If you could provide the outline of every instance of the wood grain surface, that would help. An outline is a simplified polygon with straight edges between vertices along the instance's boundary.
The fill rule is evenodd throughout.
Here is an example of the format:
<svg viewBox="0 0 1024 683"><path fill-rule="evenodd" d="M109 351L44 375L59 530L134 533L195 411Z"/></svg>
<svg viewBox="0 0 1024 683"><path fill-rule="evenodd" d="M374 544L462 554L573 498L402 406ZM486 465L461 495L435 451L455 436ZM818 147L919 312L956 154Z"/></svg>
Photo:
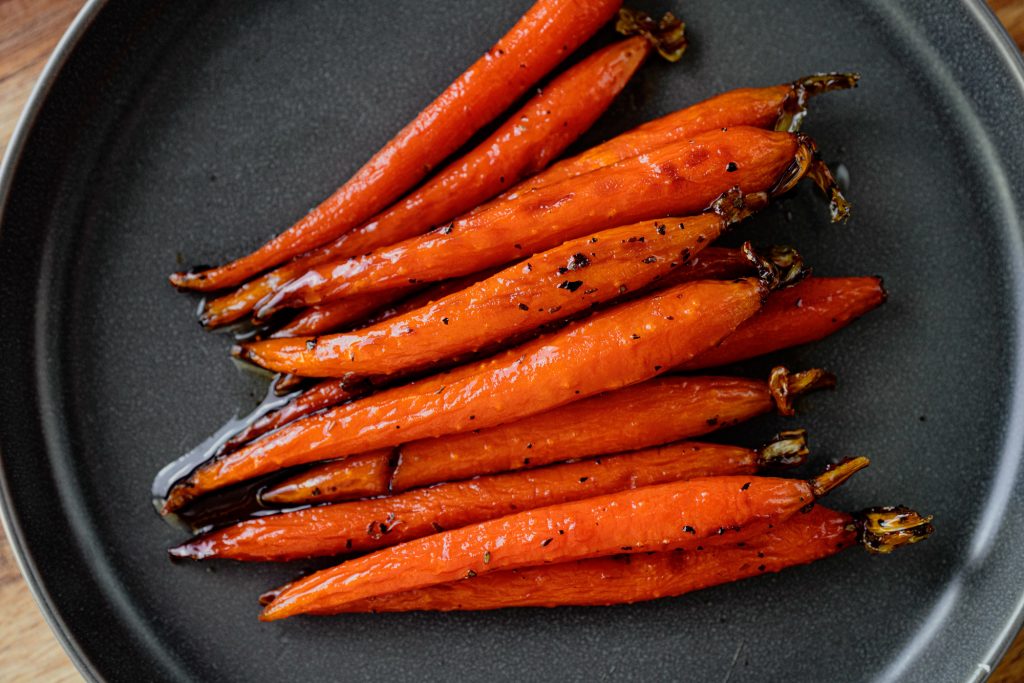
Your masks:
<svg viewBox="0 0 1024 683"><path fill-rule="evenodd" d="M0 0L0 153L5 148L20 112L49 54L82 5L84 0ZM47 626L34 602L13 558L10 547L0 531L0 604L3 610L0 620L0 682L39 681L57 682L78 681L82 679ZM1024 0L988 0L1020 47L1024 51ZM1010 683L1024 681L1024 632L1017 639L990 680L994 683Z"/></svg>

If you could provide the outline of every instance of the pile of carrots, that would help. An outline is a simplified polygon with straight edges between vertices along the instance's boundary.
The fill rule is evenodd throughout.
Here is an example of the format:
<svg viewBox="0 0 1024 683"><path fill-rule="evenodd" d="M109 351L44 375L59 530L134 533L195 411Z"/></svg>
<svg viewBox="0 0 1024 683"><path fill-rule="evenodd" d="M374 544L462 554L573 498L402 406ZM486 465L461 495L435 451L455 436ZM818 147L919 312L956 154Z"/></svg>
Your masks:
<svg viewBox="0 0 1024 683"><path fill-rule="evenodd" d="M799 132L810 96L856 86L855 74L820 74L783 85L733 90L656 119L570 158L558 158L598 118L653 52L677 61L686 47L683 23L669 14L659 20L620 7L620 0L538 0L519 22L333 195L257 251L217 268L172 275L175 287L211 294L201 307L200 320L209 329L248 322L233 355L275 373L279 399L253 414L159 492L161 512L188 521L199 534L169 551L174 558L276 561L339 555L345 561L263 595L263 620L300 614L614 604L670 596L822 559L857 543L882 554L931 534L930 519L903 507L873 508L854 515L828 510L815 502L869 463L865 457L844 460L808 480L777 477L779 470L806 461L806 433L790 428L761 449L694 441L700 436L772 411L790 417L799 395L835 384L826 371L776 368L765 378L705 374L710 369L824 338L883 303L886 295L877 277L811 277L794 248L714 247L717 238L807 177L824 192L832 221L845 220L851 209L810 137ZM615 16L622 39L594 52L547 81L512 114L506 110ZM435 168L501 115L506 118L482 142L439 170Z"/></svg>

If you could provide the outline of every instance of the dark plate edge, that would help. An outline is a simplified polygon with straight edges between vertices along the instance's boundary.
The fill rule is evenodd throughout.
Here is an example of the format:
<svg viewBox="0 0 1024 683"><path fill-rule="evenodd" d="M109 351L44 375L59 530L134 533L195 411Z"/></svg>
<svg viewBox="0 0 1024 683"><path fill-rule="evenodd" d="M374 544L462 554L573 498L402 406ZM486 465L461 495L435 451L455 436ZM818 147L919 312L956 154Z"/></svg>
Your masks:
<svg viewBox="0 0 1024 683"><path fill-rule="evenodd" d="M0 216L6 206L16 169L39 112L62 68L105 4L108 0L88 0L75 17L55 47L37 81L22 111L0 165ZM10 503L11 498L2 455L0 453L0 522L13 550L15 560L44 619L64 651L85 680L98 682L105 680L85 655L42 582Z"/></svg>
<svg viewBox="0 0 1024 683"><path fill-rule="evenodd" d="M964 6L977 20L979 25L988 35L1002 59L1016 79L1019 91L1024 95L1024 55L994 12L984 0L962 0ZM1014 640L1024 627L1024 592L1017 596L1013 614L994 640L993 644L976 670L980 674L974 677L977 682L988 679L994 668L1001 662Z"/></svg>
<svg viewBox="0 0 1024 683"><path fill-rule="evenodd" d="M0 164L0 217L3 212L24 147L41 108L64 65L108 0L86 0L85 4L73 20L50 56L33 89L20 116ZM0 452L0 523L10 542L15 560L44 619L69 658L85 680L99 682L105 680L81 649L71 630L64 621L39 575L10 502L9 484ZM1016 77L1021 93L1024 98L1024 56L990 7L982 0L960 0L965 8L977 19L979 26L988 36L1004 62ZM987 679L992 670L1001 660L1024 625L1024 590L1018 597L1011 617L997 636L973 679L979 681Z"/></svg>

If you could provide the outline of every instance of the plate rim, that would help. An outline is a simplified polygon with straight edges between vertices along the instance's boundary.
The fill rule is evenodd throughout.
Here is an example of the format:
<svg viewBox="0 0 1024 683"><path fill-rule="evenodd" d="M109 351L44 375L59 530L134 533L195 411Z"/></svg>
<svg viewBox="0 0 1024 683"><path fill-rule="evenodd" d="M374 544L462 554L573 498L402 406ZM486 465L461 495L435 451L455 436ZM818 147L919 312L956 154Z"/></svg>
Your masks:
<svg viewBox="0 0 1024 683"><path fill-rule="evenodd" d="M25 145L54 84L61 75L65 64L109 0L86 0L48 58L20 114L0 164L0 220L5 213L15 174L23 156ZM0 525L7 537L14 559L36 605L53 635L83 678L91 682L101 682L107 680L83 650L62 615L40 575L12 504L4 454L0 451ZM990 6L983 0L959 0L960 4L974 17L1000 59L1008 68L1024 99L1024 52L1016 44ZM993 639L993 643L984 659L978 666L974 680L985 680L1002 660L1013 641L1024 629L1024 586L1022 586L1011 616Z"/></svg>

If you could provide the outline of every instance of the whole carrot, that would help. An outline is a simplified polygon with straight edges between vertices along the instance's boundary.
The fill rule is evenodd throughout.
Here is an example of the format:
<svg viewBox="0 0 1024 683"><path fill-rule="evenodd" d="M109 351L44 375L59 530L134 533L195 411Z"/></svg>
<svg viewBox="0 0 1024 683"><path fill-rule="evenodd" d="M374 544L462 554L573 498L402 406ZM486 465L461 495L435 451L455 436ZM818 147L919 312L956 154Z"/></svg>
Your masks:
<svg viewBox="0 0 1024 683"><path fill-rule="evenodd" d="M335 502L362 497L382 496L389 493L393 467L387 469L386 476L374 481L378 488L362 485L368 481L365 472L371 459L378 458L383 462L382 453L376 452L362 456L353 456L342 461L331 461L314 466L310 470L292 476L269 487L259 494L263 504L284 507L315 503ZM701 470L705 473L691 476L707 476L730 473L725 471L711 472L710 468L725 461L718 459L718 455L725 452L737 454L740 460L728 460L729 465L753 462L766 466L787 466L801 462L808 452L804 430L788 430L780 433L772 443L757 452L714 444L684 443L664 447L663 455L682 449L689 466L700 467L703 461L709 469ZM393 462L393 451L389 450L387 464ZM607 456L598 463L607 463ZM346 467L338 467L344 463Z"/></svg>
<svg viewBox="0 0 1024 683"><path fill-rule="evenodd" d="M399 460L390 485L395 492L444 481L454 481L479 475L536 466L577 458L652 446L700 435L747 420L775 409L790 415L792 398L815 388L832 385L835 379L819 369L791 375L785 368L775 368L769 381L730 377L663 377L479 431L408 442L399 447Z"/></svg>
<svg viewBox="0 0 1024 683"><path fill-rule="evenodd" d="M806 136L744 127L701 133L690 139L666 145L648 153L555 184L498 199L440 229L357 258L320 264L276 292L257 314L263 318L283 307L307 306L356 294L440 280L515 260L599 230L640 220L701 212L722 193L734 187L747 194L772 190L784 191L805 174L826 186L836 204L846 205L823 165L816 160L815 144Z"/></svg>
<svg viewBox="0 0 1024 683"><path fill-rule="evenodd" d="M169 551L171 557L196 559L221 558L249 561L278 561L372 550L521 511L639 487L698 477L751 474L773 461L799 462L807 452L803 432L788 435L763 452L732 446L683 442L659 448L440 485L388 497L316 507L246 520L202 535ZM302 504L312 501L299 499L293 501Z"/></svg>
<svg viewBox="0 0 1024 683"><path fill-rule="evenodd" d="M474 133L497 116L608 21L619 8L622 0L538 0L515 26L365 164L350 180L305 217L251 254L220 267L196 273L175 273L170 280L178 287L208 291L231 287L279 263L323 244L361 224L420 181L432 168L467 141Z"/></svg>
<svg viewBox="0 0 1024 683"><path fill-rule="evenodd" d="M809 76L789 84L764 88L742 88L719 95L645 124L569 159L560 162L511 189L508 193L518 193L580 175L637 155L673 141L687 138L697 133L730 126L747 125L796 132L805 114L805 104L809 97L823 92L854 87L859 77L855 74L834 73ZM358 256L396 241L378 231L374 220L358 228L310 254L246 284L234 293L210 302L204 314L210 325L246 314L261 300L281 285L302 274L311 267L328 260ZM453 218L464 210L460 207L442 217L435 213L423 221L417 216L409 216L403 225L414 226L419 233ZM466 202L464 206L469 208L479 203L474 196L474 203ZM415 234L411 228L404 238ZM318 328L314 334L326 331Z"/></svg>
<svg viewBox="0 0 1024 683"><path fill-rule="evenodd" d="M626 604L670 597L814 562L834 555L858 543L873 554L888 553L900 547L922 541L932 533L931 519L906 508L876 508L853 514L837 512L818 505L806 513L794 515L747 542L710 546L687 552L661 552L637 555L621 555L495 572L476 577L407 592L387 594L342 605L333 613L480 610L522 607L588 606ZM266 595L267 603L276 596Z"/></svg>
<svg viewBox="0 0 1024 683"><path fill-rule="evenodd" d="M884 302L887 296L879 277L820 278L811 277L789 288L773 292L760 313L739 327L716 347L679 366L676 370L694 370L725 365L779 350L819 340L842 328Z"/></svg>
<svg viewBox="0 0 1024 683"><path fill-rule="evenodd" d="M660 279L687 262L728 227L768 203L765 192L745 196L733 189L714 202L710 210L698 216L666 218L608 229L539 253L478 283L424 307L365 328L335 335L259 341L236 346L235 355L272 371L312 377L376 376L406 372L479 350L615 298Z"/></svg>
<svg viewBox="0 0 1024 683"><path fill-rule="evenodd" d="M653 41L679 40L683 28L674 20L658 38L633 37L600 50L556 78L484 141L403 199L357 228L339 237L331 244L244 285L237 291L208 303L201 314L201 322L209 327L216 327L234 321L245 315L277 286L301 274L316 263L343 256L360 255L422 233L475 207L514 185L518 181L539 171L555 159L602 114L649 55Z"/></svg>
<svg viewBox="0 0 1024 683"><path fill-rule="evenodd" d="M163 510L170 513L200 494L286 467L395 445L404 441L487 427L578 400L600 392L643 381L714 346L743 321L758 311L767 290L758 280L747 279L730 282L706 281L685 284L595 315L482 362L366 397L293 423L229 455L201 466L172 489Z"/></svg>
<svg viewBox="0 0 1024 683"><path fill-rule="evenodd" d="M730 476L701 478L650 486L531 510L414 540L369 554L313 574L288 586L265 608L260 618L267 622L311 611L335 610L344 604L381 595L429 587L496 571L617 554L676 549L692 550L730 533L733 540L744 541L767 529L767 524L781 522L827 493L869 463L865 457L847 461L809 481L748 476Z"/></svg>

